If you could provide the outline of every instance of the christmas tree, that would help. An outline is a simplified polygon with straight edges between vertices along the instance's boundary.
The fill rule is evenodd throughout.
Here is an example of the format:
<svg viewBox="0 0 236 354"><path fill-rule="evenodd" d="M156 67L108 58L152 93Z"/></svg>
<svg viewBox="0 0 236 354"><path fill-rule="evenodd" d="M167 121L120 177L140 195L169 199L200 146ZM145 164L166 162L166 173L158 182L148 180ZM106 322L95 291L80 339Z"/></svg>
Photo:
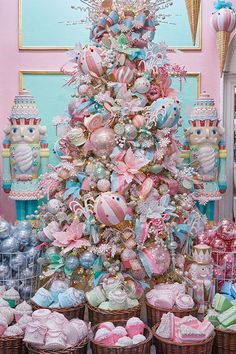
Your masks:
<svg viewBox="0 0 236 354"><path fill-rule="evenodd" d="M83 46L78 44L75 49L69 52L73 67L72 71L64 70L70 77L67 83L76 87L76 95L68 105L69 123L64 135L55 143L55 151L61 162L44 175L40 185L41 192L49 198L49 202L39 209L39 228L38 237L43 243L45 250L44 274L48 276L61 271L77 285L85 289L95 286L105 279L114 277L119 275L120 279L129 278L143 286L151 279L155 281L174 272L175 266L181 264L183 255L190 251L194 236L202 231L203 222L196 208L191 192L195 177L192 167L183 167L179 152L181 145L177 136L178 129L182 124L180 103L175 90L171 88L171 76L184 77L185 69L169 63L167 56L167 49L164 43L157 44L153 43L161 6L171 6L171 1L152 1L134 0L125 1L82 1L87 4L89 17L93 24L91 31L91 44Z"/></svg>

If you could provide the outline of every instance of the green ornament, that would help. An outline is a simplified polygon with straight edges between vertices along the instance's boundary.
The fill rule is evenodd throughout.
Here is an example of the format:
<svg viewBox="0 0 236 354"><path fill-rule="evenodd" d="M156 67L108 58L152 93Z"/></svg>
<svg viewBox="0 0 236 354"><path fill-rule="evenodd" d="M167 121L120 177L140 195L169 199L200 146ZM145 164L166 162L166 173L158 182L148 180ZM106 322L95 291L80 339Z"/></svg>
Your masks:
<svg viewBox="0 0 236 354"><path fill-rule="evenodd" d="M158 164L151 166L149 170L151 170L149 171L155 174L158 174L159 173L163 170L163 166Z"/></svg>

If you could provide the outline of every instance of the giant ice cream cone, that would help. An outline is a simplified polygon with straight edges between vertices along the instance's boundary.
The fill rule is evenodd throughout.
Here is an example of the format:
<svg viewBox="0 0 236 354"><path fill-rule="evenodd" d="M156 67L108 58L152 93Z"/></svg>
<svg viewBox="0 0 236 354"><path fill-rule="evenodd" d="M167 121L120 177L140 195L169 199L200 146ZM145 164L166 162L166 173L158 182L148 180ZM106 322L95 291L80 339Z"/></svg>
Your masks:
<svg viewBox="0 0 236 354"><path fill-rule="evenodd" d="M236 21L235 10L231 8L231 3L226 3L223 1L215 3L215 7L216 11L212 13L211 20L211 24L213 28L216 32L217 38L217 47L219 59L220 67L220 72L222 76L224 68L227 55L228 48L230 40L230 35L236 27Z"/></svg>
<svg viewBox="0 0 236 354"><path fill-rule="evenodd" d="M201 0L185 0L190 25L192 38L193 44L195 47L196 40L196 36L198 25L199 16L200 10Z"/></svg>
<svg viewBox="0 0 236 354"><path fill-rule="evenodd" d="M220 31L216 33L217 37L216 42L217 40L217 48L219 60L220 67L220 71L221 75L222 75L224 68L227 55L230 38L231 33L226 31Z"/></svg>

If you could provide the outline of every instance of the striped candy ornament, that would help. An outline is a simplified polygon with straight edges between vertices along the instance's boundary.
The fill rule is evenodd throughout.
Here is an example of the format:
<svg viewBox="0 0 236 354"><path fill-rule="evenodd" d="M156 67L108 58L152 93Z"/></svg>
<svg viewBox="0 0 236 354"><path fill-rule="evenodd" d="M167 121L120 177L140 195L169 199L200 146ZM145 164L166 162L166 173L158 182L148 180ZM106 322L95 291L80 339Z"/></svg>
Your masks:
<svg viewBox="0 0 236 354"><path fill-rule="evenodd" d="M134 77L134 71L127 66L123 66L119 68L118 69L116 72L116 78L117 82L121 83L125 83L127 84L131 83Z"/></svg>
<svg viewBox="0 0 236 354"><path fill-rule="evenodd" d="M102 64L102 49L94 46L84 47L80 60L80 67L83 73L86 75L92 72L93 73L99 77L103 75L105 71L105 69Z"/></svg>
<svg viewBox="0 0 236 354"><path fill-rule="evenodd" d="M97 198L95 201L94 208L95 214L98 221L107 226L117 225L123 221L126 215L127 211L127 205L125 200L120 194L116 193L106 192L108 193L103 193L99 196Z"/></svg>
<svg viewBox="0 0 236 354"><path fill-rule="evenodd" d="M235 12L232 10L228 8L223 8L218 11L214 13L211 17L211 24L213 28L216 32L223 31L230 32L230 33L235 29L236 25L236 19Z"/></svg>

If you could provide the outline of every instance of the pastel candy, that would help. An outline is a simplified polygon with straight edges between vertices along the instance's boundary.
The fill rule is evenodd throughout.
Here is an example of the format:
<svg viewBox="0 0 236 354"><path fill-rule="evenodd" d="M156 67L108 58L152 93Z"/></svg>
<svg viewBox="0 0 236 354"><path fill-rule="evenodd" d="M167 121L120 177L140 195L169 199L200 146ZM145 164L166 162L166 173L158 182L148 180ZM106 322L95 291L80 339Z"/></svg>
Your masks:
<svg viewBox="0 0 236 354"><path fill-rule="evenodd" d="M225 327L229 327L231 325L236 324L236 306L233 306L227 310L219 315L218 318L219 322Z"/></svg>
<svg viewBox="0 0 236 354"><path fill-rule="evenodd" d="M32 301L36 303L38 305L42 307L48 307L52 304L53 300L53 299L49 291L43 288L40 288L35 294L32 298Z"/></svg>
<svg viewBox="0 0 236 354"><path fill-rule="evenodd" d="M58 296L58 301L60 305L61 308L74 307L75 307L81 304L84 300L84 294L78 290L74 288L70 287L72 288L67 289L64 293L60 293Z"/></svg>
<svg viewBox="0 0 236 354"><path fill-rule="evenodd" d="M97 307L102 303L106 301L106 297L103 290L102 291L101 287L98 286L96 287L90 291L86 293L86 297L89 303L90 304L95 307Z"/></svg>
<svg viewBox="0 0 236 354"><path fill-rule="evenodd" d="M213 309L210 309L205 317L205 319L206 319L212 323L214 327L217 327L219 325L219 321L218 319L219 313Z"/></svg>
<svg viewBox="0 0 236 354"><path fill-rule="evenodd" d="M231 294L235 300L236 298L236 284L233 284L231 288Z"/></svg>
<svg viewBox="0 0 236 354"><path fill-rule="evenodd" d="M213 308L221 313L225 311L233 306L231 303L224 295L217 293L214 297L212 304Z"/></svg>
<svg viewBox="0 0 236 354"><path fill-rule="evenodd" d="M224 294L231 295L231 289L232 285L231 283L226 281L226 283L225 281L221 289L221 293Z"/></svg>

